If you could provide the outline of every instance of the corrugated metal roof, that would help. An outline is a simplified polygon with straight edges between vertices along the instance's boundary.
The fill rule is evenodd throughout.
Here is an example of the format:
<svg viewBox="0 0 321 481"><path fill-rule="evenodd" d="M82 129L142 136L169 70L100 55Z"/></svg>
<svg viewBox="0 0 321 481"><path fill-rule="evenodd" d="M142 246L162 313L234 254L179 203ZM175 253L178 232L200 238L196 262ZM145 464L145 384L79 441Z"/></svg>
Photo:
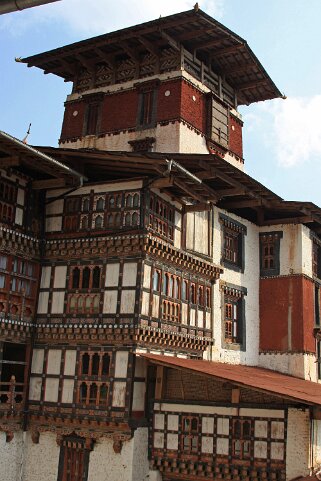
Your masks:
<svg viewBox="0 0 321 481"><path fill-rule="evenodd" d="M250 388L268 393L273 393L274 395L311 405L321 405L321 384L316 383L297 378L267 369L242 365L235 365L208 361L188 359L152 354L139 354L153 363L176 369L181 369L190 371L194 374L204 375L231 382L236 385Z"/></svg>

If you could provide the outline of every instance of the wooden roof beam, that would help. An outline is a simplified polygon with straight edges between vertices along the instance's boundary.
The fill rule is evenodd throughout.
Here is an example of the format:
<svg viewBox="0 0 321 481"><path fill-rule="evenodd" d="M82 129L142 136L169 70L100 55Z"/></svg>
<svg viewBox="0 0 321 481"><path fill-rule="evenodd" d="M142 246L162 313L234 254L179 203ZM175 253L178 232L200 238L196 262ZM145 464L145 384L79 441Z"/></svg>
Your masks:
<svg viewBox="0 0 321 481"><path fill-rule="evenodd" d="M119 43L120 46L126 53L135 63L139 63L140 61L139 55L136 53L138 52L130 47L129 47L128 43L124 41L123 41Z"/></svg>
<svg viewBox="0 0 321 481"><path fill-rule="evenodd" d="M217 46L222 44L222 38L218 39L217 38L215 39L209 40L205 42L199 42L193 47L196 51L197 50L205 48L209 48Z"/></svg>
<svg viewBox="0 0 321 481"><path fill-rule="evenodd" d="M7 156L9 157L0 158L0 167L2 168L6 168L15 167L20 165L21 161L20 157L16 156Z"/></svg>
<svg viewBox="0 0 321 481"><path fill-rule="evenodd" d="M242 63L234 66L227 69L221 69L223 70L225 75L227 76L246 71L250 68L254 66L247 62L246 63Z"/></svg>
<svg viewBox="0 0 321 481"><path fill-rule="evenodd" d="M263 226L287 224L302 224L309 223L314 221L313 217L309 216L303 216L299 217L292 217L275 219L262 221L259 225Z"/></svg>
<svg viewBox="0 0 321 481"><path fill-rule="evenodd" d="M191 205L185 205L184 209L186 213L187 212L193 212L210 211L211 209L211 204L209 203L197 203L199 204Z"/></svg>
<svg viewBox="0 0 321 481"><path fill-rule="evenodd" d="M32 183L32 188L35 190L40 190L53 188L57 188L66 187L67 183L65 178L56 178L54 179L34 180Z"/></svg>
<svg viewBox="0 0 321 481"><path fill-rule="evenodd" d="M96 62L90 60L84 57L83 54L79 53L76 57L81 64L90 72L94 72L96 67Z"/></svg>
<svg viewBox="0 0 321 481"><path fill-rule="evenodd" d="M177 37L179 41L180 42L192 39L201 35L208 34L212 32L212 29L208 29L201 28L193 30L177 35Z"/></svg>
<svg viewBox="0 0 321 481"><path fill-rule="evenodd" d="M181 44L171 37L171 36L161 29L160 28L160 33L163 39L167 41L169 45L175 49L180 52L181 50Z"/></svg>
<svg viewBox="0 0 321 481"><path fill-rule="evenodd" d="M243 44L237 44L229 47L223 48L213 52L213 58L229 54L234 53L241 49L245 47L245 45Z"/></svg>
<svg viewBox="0 0 321 481"><path fill-rule="evenodd" d="M229 209L250 208L253 207L267 206L268 202L262 198L260 199L253 199L240 201L231 201L223 202L222 205L224 208Z"/></svg>
<svg viewBox="0 0 321 481"><path fill-rule="evenodd" d="M224 198L225 197L229 197L241 195L247 195L247 191L243 188L243 189L235 187L233 188L221 189L217 190L215 189L216 194L220 197L220 199Z"/></svg>
<svg viewBox="0 0 321 481"><path fill-rule="evenodd" d="M157 57L160 55L160 51L153 43L146 39L140 36L138 38L139 41L149 52Z"/></svg>
<svg viewBox="0 0 321 481"><path fill-rule="evenodd" d="M241 91L256 88L262 85L267 83L267 79L260 79L262 80L258 80L245 83L237 87L237 90Z"/></svg>

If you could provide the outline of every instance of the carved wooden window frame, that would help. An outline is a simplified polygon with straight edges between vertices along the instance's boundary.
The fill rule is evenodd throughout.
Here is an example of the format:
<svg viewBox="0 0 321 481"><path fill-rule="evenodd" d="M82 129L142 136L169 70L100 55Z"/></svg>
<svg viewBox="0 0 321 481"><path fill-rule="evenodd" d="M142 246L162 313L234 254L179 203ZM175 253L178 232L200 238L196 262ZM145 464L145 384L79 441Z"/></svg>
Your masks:
<svg viewBox="0 0 321 481"><path fill-rule="evenodd" d="M181 442L180 444L181 448L181 452L187 455L197 455L200 449L199 443L200 445L200 438L199 434L200 424L200 420L198 416L187 415L183 415L181 422Z"/></svg>
<svg viewBox="0 0 321 481"><path fill-rule="evenodd" d="M265 277L279 275L280 273L280 240L283 236L283 231L274 231L272 232L266 232L260 233L260 276Z"/></svg>

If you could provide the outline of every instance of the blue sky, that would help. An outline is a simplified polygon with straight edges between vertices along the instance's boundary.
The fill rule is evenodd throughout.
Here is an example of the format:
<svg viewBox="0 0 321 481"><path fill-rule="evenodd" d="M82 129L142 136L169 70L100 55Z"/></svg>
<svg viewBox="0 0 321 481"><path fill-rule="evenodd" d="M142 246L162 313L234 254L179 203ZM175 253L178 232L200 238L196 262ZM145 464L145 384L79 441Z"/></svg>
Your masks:
<svg viewBox="0 0 321 481"><path fill-rule="evenodd" d="M250 46L280 90L287 95L287 100L274 100L240 108L244 122L244 152L246 172L286 199L311 201L321 206L321 57L320 53L321 33L319 26L321 15L321 0L243 0L199 0L200 8L246 39ZM157 2L153 0L119 0L115 2L104 0L64 0L52 4L0 16L1 71L0 112L0 128L19 138L23 138L30 121L32 126L29 142L33 145L58 145L65 99L72 85L53 75L44 75L43 71L14 62L15 57L24 57L96 35L192 8L194 1L181 0Z"/></svg>

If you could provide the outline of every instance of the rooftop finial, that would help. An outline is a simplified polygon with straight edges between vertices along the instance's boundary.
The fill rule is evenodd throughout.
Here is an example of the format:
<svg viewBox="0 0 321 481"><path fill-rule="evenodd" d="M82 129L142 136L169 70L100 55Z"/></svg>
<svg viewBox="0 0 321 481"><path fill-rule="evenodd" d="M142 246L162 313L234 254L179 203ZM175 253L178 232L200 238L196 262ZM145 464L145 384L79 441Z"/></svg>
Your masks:
<svg viewBox="0 0 321 481"><path fill-rule="evenodd" d="M26 134L22 141L25 145L26 144L28 143L27 140L30 133L31 125L31 123L29 123L29 126Z"/></svg>
<svg viewBox="0 0 321 481"><path fill-rule="evenodd" d="M198 12L199 8L199 4L197 3L195 3L194 7L194 11L197 12Z"/></svg>

